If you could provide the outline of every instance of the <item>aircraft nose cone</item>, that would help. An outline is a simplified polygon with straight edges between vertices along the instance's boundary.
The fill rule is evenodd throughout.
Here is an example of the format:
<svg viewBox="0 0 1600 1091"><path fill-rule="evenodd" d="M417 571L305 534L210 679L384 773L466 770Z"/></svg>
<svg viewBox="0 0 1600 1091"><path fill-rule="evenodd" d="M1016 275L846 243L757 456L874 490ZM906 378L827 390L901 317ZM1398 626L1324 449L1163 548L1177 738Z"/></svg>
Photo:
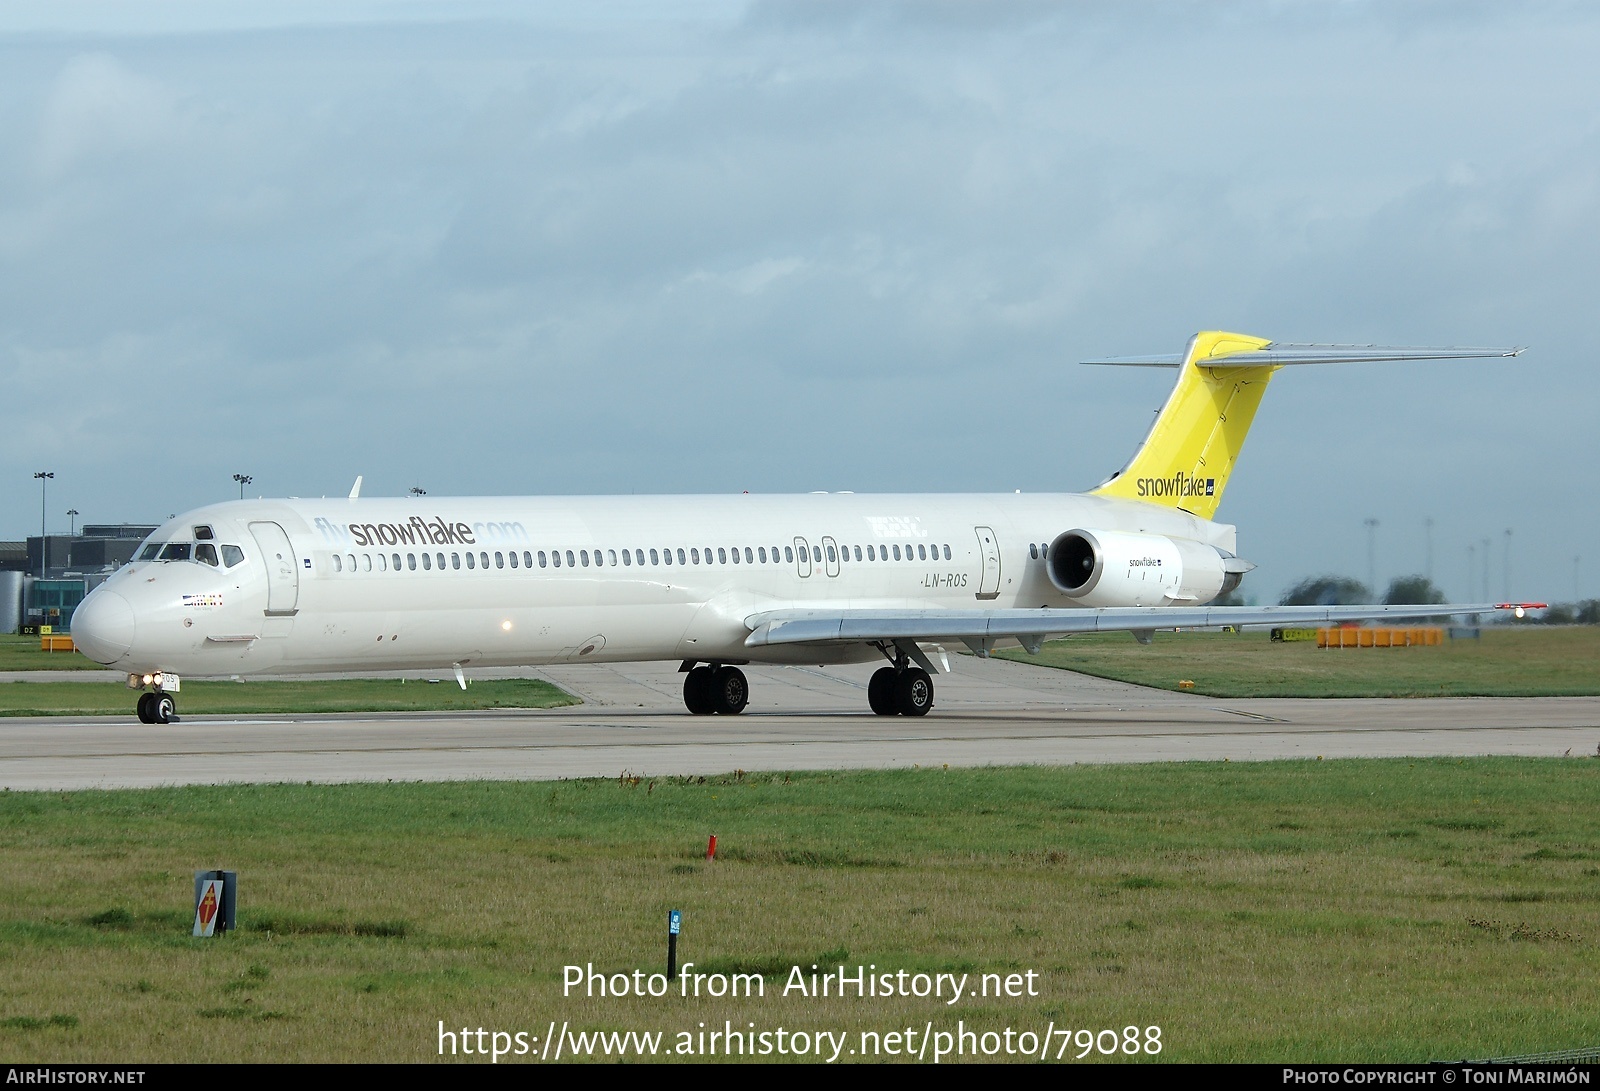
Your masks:
<svg viewBox="0 0 1600 1091"><path fill-rule="evenodd" d="M71 624L71 633L76 647L91 660L106 665L113 664L128 653L134 640L135 618L132 608L122 596L104 589L99 589L88 596L74 611Z"/></svg>

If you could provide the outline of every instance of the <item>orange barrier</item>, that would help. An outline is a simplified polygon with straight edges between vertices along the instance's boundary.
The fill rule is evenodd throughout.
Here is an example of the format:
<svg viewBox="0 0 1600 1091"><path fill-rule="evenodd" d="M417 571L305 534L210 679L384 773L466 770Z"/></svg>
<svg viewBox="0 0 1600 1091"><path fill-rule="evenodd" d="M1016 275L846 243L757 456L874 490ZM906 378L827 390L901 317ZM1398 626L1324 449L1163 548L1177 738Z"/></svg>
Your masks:
<svg viewBox="0 0 1600 1091"><path fill-rule="evenodd" d="M1316 636L1316 647L1321 648L1366 648L1438 646L1444 642L1444 629L1436 627L1388 628L1372 627L1318 628Z"/></svg>
<svg viewBox="0 0 1600 1091"><path fill-rule="evenodd" d="M66 634L45 634L40 637L40 650L50 652L71 652L75 650L75 646L72 637Z"/></svg>

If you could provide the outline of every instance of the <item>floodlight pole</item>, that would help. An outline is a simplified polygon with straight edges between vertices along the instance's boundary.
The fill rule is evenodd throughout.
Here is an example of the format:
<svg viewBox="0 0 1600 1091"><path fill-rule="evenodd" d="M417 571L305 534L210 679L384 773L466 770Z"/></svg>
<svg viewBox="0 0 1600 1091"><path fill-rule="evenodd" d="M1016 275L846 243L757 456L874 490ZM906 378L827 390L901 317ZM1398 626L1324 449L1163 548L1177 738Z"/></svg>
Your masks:
<svg viewBox="0 0 1600 1091"><path fill-rule="evenodd" d="M244 494L245 486L253 482L253 476L236 473L232 475L234 480L239 483L240 489L240 499L244 500Z"/></svg>
<svg viewBox="0 0 1600 1091"><path fill-rule="evenodd" d="M1512 528L1506 528L1505 532L1504 573L1503 600L1509 601L1511 594L1511 552Z"/></svg>
<svg viewBox="0 0 1600 1091"><path fill-rule="evenodd" d="M41 471L34 474L34 478L40 480L41 484L41 560L40 579L46 579L48 550L48 538L46 532L46 503L47 481L54 478L55 473Z"/></svg>
<svg viewBox="0 0 1600 1091"><path fill-rule="evenodd" d="M69 537L75 537L75 518L80 512L76 509L69 509L67 513L69 516Z"/></svg>
<svg viewBox="0 0 1600 1091"><path fill-rule="evenodd" d="M1369 587L1373 595L1378 594L1375 560L1375 531L1378 525L1378 519L1369 517L1364 522L1368 532Z"/></svg>

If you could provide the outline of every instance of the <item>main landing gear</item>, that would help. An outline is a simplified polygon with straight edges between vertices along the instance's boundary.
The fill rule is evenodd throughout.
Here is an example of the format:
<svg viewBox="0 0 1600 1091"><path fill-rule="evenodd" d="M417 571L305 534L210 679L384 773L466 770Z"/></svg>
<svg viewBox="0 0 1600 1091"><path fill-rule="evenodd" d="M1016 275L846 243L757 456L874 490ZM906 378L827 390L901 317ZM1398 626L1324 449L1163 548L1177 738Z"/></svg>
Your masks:
<svg viewBox="0 0 1600 1091"><path fill-rule="evenodd" d="M178 720L174 698L166 691L158 691L142 693L137 704L137 714L141 723L150 724L167 724Z"/></svg>
<svg viewBox="0 0 1600 1091"><path fill-rule="evenodd" d="M688 670L684 685L684 701L689 712L695 715L738 715L748 705L749 689L746 677L737 667L713 664L706 666L696 666Z"/></svg>
<svg viewBox="0 0 1600 1091"><path fill-rule="evenodd" d="M905 653L896 648L891 658L892 665L881 668L871 676L868 688L868 703L874 713L885 716L894 715L925 716L933 705L933 684L929 673L920 666L913 665ZM886 656L890 656L889 647L879 646Z"/></svg>

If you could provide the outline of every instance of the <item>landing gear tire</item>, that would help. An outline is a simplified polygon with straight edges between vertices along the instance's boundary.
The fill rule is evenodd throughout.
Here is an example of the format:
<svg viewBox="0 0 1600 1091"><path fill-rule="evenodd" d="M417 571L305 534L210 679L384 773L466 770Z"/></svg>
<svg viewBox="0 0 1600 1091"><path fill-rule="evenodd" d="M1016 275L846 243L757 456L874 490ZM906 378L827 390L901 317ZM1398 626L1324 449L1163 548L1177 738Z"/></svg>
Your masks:
<svg viewBox="0 0 1600 1091"><path fill-rule="evenodd" d="M149 707L152 722L158 724L166 724L177 720L175 702L171 695L164 692L151 694L153 699Z"/></svg>
<svg viewBox="0 0 1600 1091"><path fill-rule="evenodd" d="M899 711L895 695L896 671L891 667L885 666L874 673L869 681L868 692L869 706L874 713L883 716L895 715Z"/></svg>
<svg viewBox="0 0 1600 1091"><path fill-rule="evenodd" d="M717 711L714 699L713 672L710 667L696 667L686 674L683 692L685 705L692 715L711 715Z"/></svg>
<svg viewBox="0 0 1600 1091"><path fill-rule="evenodd" d="M897 709L901 714L909 716L923 716L933 707L933 685L928 673L919 667L911 667L901 672L895 682L894 696Z"/></svg>
<svg viewBox="0 0 1600 1091"><path fill-rule="evenodd" d="M156 695L150 692L143 692L138 700L136 710L139 721L145 724L151 724L155 722L152 713L152 705L155 699Z"/></svg>
<svg viewBox="0 0 1600 1091"><path fill-rule="evenodd" d="M729 666L723 666L712 672L710 690L715 713L721 715L739 715L748 704L749 692L747 679L739 669Z"/></svg>

